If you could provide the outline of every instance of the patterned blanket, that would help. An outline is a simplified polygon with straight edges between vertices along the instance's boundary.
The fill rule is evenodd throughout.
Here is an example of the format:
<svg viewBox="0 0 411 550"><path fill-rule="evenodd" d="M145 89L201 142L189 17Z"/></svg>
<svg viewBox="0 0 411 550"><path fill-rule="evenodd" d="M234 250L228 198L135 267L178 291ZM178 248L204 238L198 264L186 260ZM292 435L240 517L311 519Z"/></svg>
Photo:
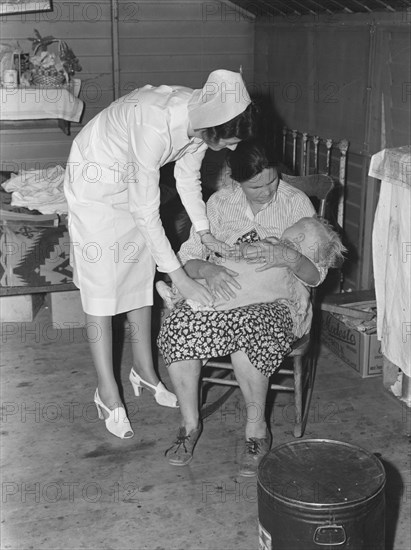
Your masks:
<svg viewBox="0 0 411 550"><path fill-rule="evenodd" d="M0 225L0 287L12 287L19 286L36 287L48 285L53 285L72 282L72 272L69 262L69 236L66 225L56 227L37 227L17 222L12 224Z"/></svg>

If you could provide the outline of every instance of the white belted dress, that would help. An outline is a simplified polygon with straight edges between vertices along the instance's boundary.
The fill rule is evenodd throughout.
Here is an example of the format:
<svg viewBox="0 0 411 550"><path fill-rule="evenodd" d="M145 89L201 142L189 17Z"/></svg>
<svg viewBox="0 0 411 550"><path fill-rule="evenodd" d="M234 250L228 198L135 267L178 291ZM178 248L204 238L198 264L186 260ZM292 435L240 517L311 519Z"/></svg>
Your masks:
<svg viewBox="0 0 411 550"><path fill-rule="evenodd" d="M200 169L207 146L201 139L187 137L189 121L187 105L194 90L188 88L173 86L145 86L117 100L90 121L74 140L66 169L65 190L69 211L68 222L71 245L70 262L73 268L73 281L80 290L83 308L86 313L98 316L109 316L153 304L153 282L156 266L163 272L172 272L181 266L167 239L159 215L160 200L159 167L176 160L174 173L178 192L196 231L209 228L201 192Z"/></svg>

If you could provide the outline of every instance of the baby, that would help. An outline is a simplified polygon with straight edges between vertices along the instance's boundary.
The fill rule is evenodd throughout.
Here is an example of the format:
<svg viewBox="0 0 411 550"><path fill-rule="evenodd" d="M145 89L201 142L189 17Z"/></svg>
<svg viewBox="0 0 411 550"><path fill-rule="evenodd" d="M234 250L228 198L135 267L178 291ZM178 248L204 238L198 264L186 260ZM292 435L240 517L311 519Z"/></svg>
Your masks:
<svg viewBox="0 0 411 550"><path fill-rule="evenodd" d="M222 265L238 273L235 279L241 285L241 290L236 290L236 296L228 300L218 297L211 308L206 307L188 299L186 303L194 310L226 310L258 303L269 303L279 299L288 299L290 295L290 289L294 276L288 268L280 267L256 272L256 264L246 260L247 252L253 249L258 250L258 241L254 243L244 243L239 246L241 257L235 259L225 258ZM346 250L336 232L325 221L311 217L305 217L286 229L279 240L298 251L320 267L328 268L340 265L343 259L343 254ZM157 290L169 309L173 309L176 305L184 300L177 290L160 281L156 285Z"/></svg>

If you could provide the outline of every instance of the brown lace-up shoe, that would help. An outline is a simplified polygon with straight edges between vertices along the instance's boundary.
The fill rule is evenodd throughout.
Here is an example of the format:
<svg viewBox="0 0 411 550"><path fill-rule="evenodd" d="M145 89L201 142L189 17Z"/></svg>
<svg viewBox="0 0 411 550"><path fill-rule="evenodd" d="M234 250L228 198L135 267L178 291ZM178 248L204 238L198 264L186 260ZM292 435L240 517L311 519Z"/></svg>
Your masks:
<svg viewBox="0 0 411 550"><path fill-rule="evenodd" d="M194 448L202 432L202 426L200 423L199 426L188 434L187 435L185 427L180 427L175 441L171 447L165 451L165 455L168 459L169 464L176 466L185 466L192 460Z"/></svg>
<svg viewBox="0 0 411 550"><path fill-rule="evenodd" d="M271 448L271 437L267 434L266 438L250 438L246 440L243 452L241 456L240 463L239 476L252 477L257 474L258 466L264 456Z"/></svg>

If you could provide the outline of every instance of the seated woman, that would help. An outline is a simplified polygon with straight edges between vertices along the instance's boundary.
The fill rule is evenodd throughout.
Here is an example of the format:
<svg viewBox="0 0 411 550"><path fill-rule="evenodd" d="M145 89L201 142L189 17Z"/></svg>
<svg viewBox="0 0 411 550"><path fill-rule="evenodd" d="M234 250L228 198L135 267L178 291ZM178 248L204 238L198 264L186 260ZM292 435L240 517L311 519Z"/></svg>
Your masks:
<svg viewBox="0 0 411 550"><path fill-rule="evenodd" d="M284 273L289 275L285 296L272 302L255 304L223 310L193 310L188 303L173 309L162 325L157 343L167 365L178 399L183 420L175 442L165 453L171 465L184 466L191 461L194 448L202 430L199 414L198 389L202 360L230 354L235 375L244 397L247 409L252 404L253 418L246 420L244 449L239 474L249 476L255 475L260 460L270 448L271 442L264 416L265 404L269 378L279 366L295 340L310 331L311 307L308 287L320 284L326 276L327 268L320 265L316 254L310 259L297 250L294 242L279 241L285 230L303 218L316 216L310 200L305 194L280 180L276 168L270 164L262 147L255 143L243 142L230 156L232 185L228 185L211 196L207 204L207 215L210 221L210 229L216 238L231 246L238 245L235 251L253 261L262 262L258 270L269 271L284 268ZM197 234L192 232L188 241L184 243L179 253L180 259L190 277L204 280L216 299L229 300L239 294L238 271L226 267L226 260L219 258L217 253L210 256ZM260 414L255 419L255 407L259 408ZM243 243L258 243L248 246Z"/></svg>

